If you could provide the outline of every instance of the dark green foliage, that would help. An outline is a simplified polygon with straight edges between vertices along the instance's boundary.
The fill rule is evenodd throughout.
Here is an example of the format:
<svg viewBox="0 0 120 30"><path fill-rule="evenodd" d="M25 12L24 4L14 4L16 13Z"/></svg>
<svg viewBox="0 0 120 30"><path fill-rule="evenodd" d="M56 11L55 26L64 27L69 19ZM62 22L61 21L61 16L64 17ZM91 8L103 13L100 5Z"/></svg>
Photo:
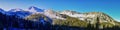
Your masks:
<svg viewBox="0 0 120 30"><path fill-rule="evenodd" d="M66 20L54 20L54 24L61 25L71 26L82 27L87 27L87 23L84 21L79 20L78 18L74 18L67 16Z"/></svg>

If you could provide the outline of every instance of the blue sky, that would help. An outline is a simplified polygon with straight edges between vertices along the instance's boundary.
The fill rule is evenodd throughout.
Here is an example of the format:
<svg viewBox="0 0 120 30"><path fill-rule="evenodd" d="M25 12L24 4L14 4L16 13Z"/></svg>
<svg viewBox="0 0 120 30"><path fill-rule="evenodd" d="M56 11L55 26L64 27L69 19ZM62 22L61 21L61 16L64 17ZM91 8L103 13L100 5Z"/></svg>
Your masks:
<svg viewBox="0 0 120 30"><path fill-rule="evenodd" d="M55 11L60 11L67 10L71 10L79 12L103 12L109 15L115 19L120 21L120 0L0 0L0 8L4 9L5 10L9 10L15 8L28 9L28 7L33 6L35 6L42 9L53 9Z"/></svg>

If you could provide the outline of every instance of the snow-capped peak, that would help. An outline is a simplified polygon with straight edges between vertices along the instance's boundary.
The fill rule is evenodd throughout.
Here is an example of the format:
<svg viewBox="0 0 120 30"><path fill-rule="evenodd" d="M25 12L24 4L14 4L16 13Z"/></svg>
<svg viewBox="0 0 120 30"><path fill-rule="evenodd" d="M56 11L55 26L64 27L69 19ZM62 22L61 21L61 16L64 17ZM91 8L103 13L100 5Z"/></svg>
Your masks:
<svg viewBox="0 0 120 30"><path fill-rule="evenodd" d="M12 12L23 11L22 9L18 8L14 9L9 10L9 12Z"/></svg>
<svg viewBox="0 0 120 30"><path fill-rule="evenodd" d="M4 15L5 13L5 11L4 10L0 8L0 13L1 11Z"/></svg>
<svg viewBox="0 0 120 30"><path fill-rule="evenodd" d="M0 11L4 11L4 10L0 8Z"/></svg>
<svg viewBox="0 0 120 30"><path fill-rule="evenodd" d="M44 10L42 9L40 9L34 6L32 6L28 8L28 11L33 12L44 12Z"/></svg>

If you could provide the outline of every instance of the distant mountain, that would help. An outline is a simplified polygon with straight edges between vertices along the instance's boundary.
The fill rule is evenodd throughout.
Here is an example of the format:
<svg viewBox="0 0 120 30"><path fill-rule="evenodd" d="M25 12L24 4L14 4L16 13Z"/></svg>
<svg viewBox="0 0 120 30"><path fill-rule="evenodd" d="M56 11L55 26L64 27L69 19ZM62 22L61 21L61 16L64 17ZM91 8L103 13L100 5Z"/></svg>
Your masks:
<svg viewBox="0 0 120 30"><path fill-rule="evenodd" d="M0 8L0 12L4 11L4 10Z"/></svg>
<svg viewBox="0 0 120 30"><path fill-rule="evenodd" d="M4 14L6 13L4 10L0 8L0 12Z"/></svg>
<svg viewBox="0 0 120 30"><path fill-rule="evenodd" d="M44 12L44 10L42 9L40 9L34 6L32 6L28 8L28 11L33 12Z"/></svg>
<svg viewBox="0 0 120 30"><path fill-rule="evenodd" d="M14 23L17 24L18 23L17 27L18 26L21 26L16 28L22 28L20 27L25 28L37 28L37 29L41 28L41 24L42 26L43 27L48 28L54 30L52 29L59 30L63 30L67 29L68 30L73 29L71 30L75 29L80 30L75 27L81 28L82 26L82 29L86 28L84 29L94 28L91 30L96 29L102 29L109 28L113 28L113 29L117 27L118 30L120 27L120 22L118 22L108 15L102 12L92 12L82 13L74 11L68 10L63 11L59 12L58 12L51 10L46 10L45 8L45 10L38 8L34 6L32 6L28 8L28 10L21 9L17 8L18 9L12 9L9 11L5 11L2 9L0 9L0 20L2 24L0 24L0 26L4 27L4 24L6 29L7 27L7 25L11 27L13 27L17 25L10 25L13 23L14 24ZM30 27L26 25L29 25L30 23ZM27 23L29 24L24 24ZM20 25L23 24L25 25ZM48 26L50 27L45 27ZM11 21L12 23L10 23ZM8 23L5 23L6 22ZM22 27L23 26L25 27Z"/></svg>
<svg viewBox="0 0 120 30"><path fill-rule="evenodd" d="M7 10L7 15L15 15L21 18L23 18L29 15L36 13L43 13L45 11L43 10L33 6L32 6L28 8L28 10L19 9L19 8L9 10L8 12Z"/></svg>
<svg viewBox="0 0 120 30"><path fill-rule="evenodd" d="M48 17L45 16L43 17L40 16L41 18L38 21L31 21L30 19L19 18L19 14L21 16L24 15L25 12L24 11L17 11L15 12L15 11L13 12L12 11L6 12L6 11L5 12L6 12L5 14L4 13L2 13L3 11L0 12L0 28L1 30L29 30L30 29L30 30L47 30L50 29L50 22L48 22L47 20L50 20L50 19L47 19ZM8 15L10 13L10 14L14 14L14 15ZM46 17L46 18L44 18L44 17ZM44 19L46 19L45 21ZM12 12L12 13L11 12ZM27 12L28 13L28 12ZM30 18L30 17L29 17ZM43 24L44 23L44 24Z"/></svg>
<svg viewBox="0 0 120 30"><path fill-rule="evenodd" d="M25 11L23 9L15 8L17 9L12 9L7 12L14 12L21 11Z"/></svg>
<svg viewBox="0 0 120 30"><path fill-rule="evenodd" d="M19 8L15 9L12 9L8 11L6 11L6 14L9 15L15 15L19 17L19 18L23 18L31 14L33 14L28 11L25 11L21 9L17 9Z"/></svg>

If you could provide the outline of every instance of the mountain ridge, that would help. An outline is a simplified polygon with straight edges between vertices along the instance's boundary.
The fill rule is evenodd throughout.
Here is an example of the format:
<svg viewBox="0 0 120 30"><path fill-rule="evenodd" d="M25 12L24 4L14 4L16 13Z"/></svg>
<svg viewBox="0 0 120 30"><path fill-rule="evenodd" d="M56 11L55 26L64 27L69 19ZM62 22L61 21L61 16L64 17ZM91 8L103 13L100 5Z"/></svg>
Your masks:
<svg viewBox="0 0 120 30"><path fill-rule="evenodd" d="M49 12L47 14L51 15L50 14L53 15L54 14L54 16L58 14L59 15L59 14L65 14L65 15L71 16L71 17L80 17L81 18L81 17L88 17L85 15L90 14L87 16L94 17L95 15L92 15L92 14L100 14L101 13L101 14L106 14L102 12L88 12L88 13L80 13L75 11L65 10L66 11L60 12L59 13L52 10L43 10L36 7L35 6L32 6L28 8L29 9L28 11L25 11L22 9L17 8L17 9L12 9L8 11L8 13L12 11L16 13L17 11L20 12L21 11L21 12L27 12L30 13L31 11L29 11L30 10L33 9L33 10L40 10L40 11L38 11L38 12L43 12L43 14L45 14L46 15L46 12ZM2 11L4 12L4 10L0 9ZM35 13L37 13L37 11ZM47 11L45 12L45 11ZM99 16L99 15L98 16ZM107 16L108 16L108 15Z"/></svg>
<svg viewBox="0 0 120 30"><path fill-rule="evenodd" d="M27 9L29 10L19 9L13 9L9 11L5 11L2 9L0 9L0 13L5 14L7 16L16 16L16 17L24 19L29 21L36 22L41 22L43 25L45 21L46 25L48 23L50 23L50 25L62 25L71 26L84 27L88 27L90 25L95 28L102 29L107 27L111 27L118 26L120 25L120 23L118 22L108 15L102 12L92 12L82 13L74 11L69 10L61 11L63 12L58 12L51 10L43 10L33 6L29 8Z"/></svg>

